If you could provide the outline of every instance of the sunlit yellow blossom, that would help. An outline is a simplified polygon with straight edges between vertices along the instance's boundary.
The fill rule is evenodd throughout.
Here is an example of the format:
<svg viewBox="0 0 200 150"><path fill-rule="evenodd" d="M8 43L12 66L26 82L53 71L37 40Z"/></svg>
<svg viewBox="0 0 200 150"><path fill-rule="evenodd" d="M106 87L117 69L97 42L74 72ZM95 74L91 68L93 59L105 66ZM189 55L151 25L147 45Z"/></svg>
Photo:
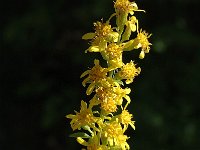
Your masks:
<svg viewBox="0 0 200 150"><path fill-rule="evenodd" d="M90 101L90 107L92 107L96 105L98 105L105 102L106 104L108 100L108 99L112 99L116 97L116 95L113 90L113 87L117 87L120 85L114 80L112 79L114 78L108 77L106 79L102 79L99 83L98 86L95 91L96 93L92 99ZM115 108L117 103L115 104L114 104L113 108ZM111 108L110 108L110 110L115 110Z"/></svg>
<svg viewBox="0 0 200 150"><path fill-rule="evenodd" d="M122 57L123 47L120 45L115 44L117 43L110 43L105 50L106 51L102 51L102 54L104 58L105 59L107 60L110 67L110 68L115 69L121 67L123 63L122 61Z"/></svg>
<svg viewBox="0 0 200 150"><path fill-rule="evenodd" d="M104 123L104 125L102 135L103 137L107 138L107 142L108 142L110 146L115 146L121 149L124 149L125 150L129 148L128 143L127 145L126 141L128 138L125 134L124 136L123 130L119 122L118 121L114 121L110 123Z"/></svg>
<svg viewBox="0 0 200 150"><path fill-rule="evenodd" d="M97 21L99 22L94 23L95 31L94 33L86 33L82 38L87 40L88 39L92 39L91 45L88 49L89 52L100 52L104 50L107 46L107 42L116 42L118 38L118 33L113 31L113 30L109 24L108 23L104 23Z"/></svg>
<svg viewBox="0 0 200 150"><path fill-rule="evenodd" d="M106 114L114 112L117 110L117 104L115 100L116 95L113 91L113 88L111 87L100 87L96 90L96 94L94 98L101 104L101 109L105 112L103 113L108 113Z"/></svg>
<svg viewBox="0 0 200 150"><path fill-rule="evenodd" d="M120 148L123 150L129 150L130 148L128 143L126 141L130 138L125 135L119 135L117 139L118 143L119 146L120 144Z"/></svg>
<svg viewBox="0 0 200 150"><path fill-rule="evenodd" d="M138 11L138 7L136 3L135 2L131 2L128 0L116 0L115 5L114 3L114 8L115 8L117 13L121 14L124 13L128 13L126 14L130 13L132 16L134 13L134 11Z"/></svg>
<svg viewBox="0 0 200 150"><path fill-rule="evenodd" d="M124 132L128 127L129 124L135 131L135 127L134 122L136 122L131 120L132 118L132 114L130 114L127 110L123 110L121 114L120 114L118 118L120 123L122 123L124 126L124 130L123 128Z"/></svg>
<svg viewBox="0 0 200 150"><path fill-rule="evenodd" d="M117 106L115 100L111 98L110 98L108 99L106 100L108 101L102 101L101 104L101 109L104 111L101 113L107 114L111 113L116 112L117 108Z"/></svg>
<svg viewBox="0 0 200 150"><path fill-rule="evenodd" d="M115 4L114 2L114 6L116 13L116 17L117 15L116 21L120 31L121 33L123 29L125 24L126 24L128 15L129 14L133 15L134 13L134 11L145 11L143 10L139 10L137 4L135 2L131 2L128 0L116 0Z"/></svg>
<svg viewBox="0 0 200 150"><path fill-rule="evenodd" d="M136 68L136 66L132 60L131 62L126 64L127 65L123 65L121 69L118 73L117 76L121 78L122 79L126 79L126 84L129 84L133 82L134 77L139 75L141 71L141 68L140 67Z"/></svg>
<svg viewBox="0 0 200 150"><path fill-rule="evenodd" d="M149 34L145 31L140 30L140 31L137 36L137 37L134 41L135 45L136 43L136 48L140 48L142 49L139 57L141 58L139 59L143 59L145 57L145 53L149 53L150 48L150 44L151 45L153 44L149 43L148 38L152 35L150 34Z"/></svg>
<svg viewBox="0 0 200 150"><path fill-rule="evenodd" d="M87 103L83 101L81 101L81 108L80 112L76 112L75 110L76 115L74 115L70 114L65 117L72 119L72 121L70 123L73 130L77 130L76 129L80 130L81 127L84 126L88 125L90 127L95 128L94 122L95 123L97 121L96 117L94 117L92 110L87 108Z"/></svg>
<svg viewBox="0 0 200 150"><path fill-rule="evenodd" d="M119 85L118 87L114 87L113 90L114 94L115 92L116 97L115 98L116 104L121 106L123 102L123 97L127 102L125 106L126 109L127 106L131 101L130 97L126 94L129 94L131 91L131 89L129 88L122 89Z"/></svg>
<svg viewBox="0 0 200 150"><path fill-rule="evenodd" d="M123 131L121 126L119 122L115 121L114 121L110 123L104 123L103 132L103 136L105 137L109 137L111 139L116 138L120 135L123 134ZM115 141L113 141L111 145L113 145L113 142Z"/></svg>
<svg viewBox="0 0 200 150"><path fill-rule="evenodd" d="M92 106L100 104L102 109L103 109L105 113L109 113L114 112L117 110L117 106L121 106L123 102L123 99L126 99L127 103L125 106L125 109L130 102L131 101L129 96L126 94L129 94L131 90L128 88L123 89L118 85L106 84L102 82L101 86L98 87L95 92L96 92L95 96L93 98L90 102L90 103Z"/></svg>
<svg viewBox="0 0 200 150"><path fill-rule="evenodd" d="M89 76L83 80L85 81L82 82L83 86L86 86L86 83L90 83L90 84L87 89L86 94L89 95L90 95L95 87L95 85L97 85L100 80L105 79L108 71L108 69L104 68L102 68L99 64L99 60L95 59L94 62L95 66L93 68L82 73L81 77L80 75L81 78L87 75Z"/></svg>
<svg viewBox="0 0 200 150"><path fill-rule="evenodd" d="M121 58L122 56L122 47L116 44L116 43L113 43L109 44L105 51L105 53L107 60L123 59Z"/></svg>

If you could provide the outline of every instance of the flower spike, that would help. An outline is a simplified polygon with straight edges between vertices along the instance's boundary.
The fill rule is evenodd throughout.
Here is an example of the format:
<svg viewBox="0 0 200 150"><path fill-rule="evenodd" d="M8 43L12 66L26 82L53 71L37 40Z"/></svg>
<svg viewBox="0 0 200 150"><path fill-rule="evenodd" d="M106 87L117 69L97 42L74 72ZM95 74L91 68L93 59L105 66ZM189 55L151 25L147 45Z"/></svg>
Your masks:
<svg viewBox="0 0 200 150"><path fill-rule="evenodd" d="M141 68L136 65L135 61L129 59L129 63L125 63L123 59L124 52L137 49L141 49L139 56L140 60L144 58L146 53L149 53L151 44L149 40L152 34L148 34L145 30L139 29L139 22L135 15L135 12L145 11L138 8L136 2L132 2L129 0L114 0L114 7L115 11L105 23L103 19L94 23L94 31L87 33L82 36L82 39L91 41L89 47L85 52L93 52L100 53L103 59L104 63L98 59L94 59L94 66L82 73L80 78L83 78L82 85L87 88L86 91L86 95L88 95L88 101L81 101L81 107L79 112L75 110L75 114L70 114L65 117L71 120L70 124L73 131L79 131L71 135L71 137L75 137L78 143L85 147L85 150L129 150L130 147L127 141L129 138L125 133L129 126L130 127L135 130L135 123L133 115L128 111L128 107L131 102L130 94L132 90L127 85L135 83L136 77L141 73ZM111 24L111 20L116 19L116 25ZM132 38L135 34L136 38Z"/></svg>

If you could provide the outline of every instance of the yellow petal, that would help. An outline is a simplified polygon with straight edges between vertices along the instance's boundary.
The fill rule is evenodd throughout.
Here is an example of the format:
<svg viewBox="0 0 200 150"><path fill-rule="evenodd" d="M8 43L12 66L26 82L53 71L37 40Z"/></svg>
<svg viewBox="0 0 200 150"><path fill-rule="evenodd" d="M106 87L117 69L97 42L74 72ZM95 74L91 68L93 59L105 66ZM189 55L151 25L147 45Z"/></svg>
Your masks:
<svg viewBox="0 0 200 150"><path fill-rule="evenodd" d="M83 138L79 137L78 136L77 141L78 143L85 146L88 146L88 144Z"/></svg>
<svg viewBox="0 0 200 150"><path fill-rule="evenodd" d="M129 84L133 82L133 79L128 79L125 81L127 85L128 84Z"/></svg>
<svg viewBox="0 0 200 150"><path fill-rule="evenodd" d="M132 123L129 123L134 130L135 130L135 128L134 121L130 122Z"/></svg>
<svg viewBox="0 0 200 150"><path fill-rule="evenodd" d="M70 114L65 116L67 117L65 118L70 118L70 119L74 118L75 115Z"/></svg>
<svg viewBox="0 0 200 150"><path fill-rule="evenodd" d="M90 81L90 78L88 77L84 79L82 83L82 84L85 88L87 82Z"/></svg>
<svg viewBox="0 0 200 150"><path fill-rule="evenodd" d="M145 54L143 50L140 52L139 58L142 59L145 57Z"/></svg>
<svg viewBox="0 0 200 150"><path fill-rule="evenodd" d="M89 95L93 92L93 90L95 87L95 83L91 83L88 87L86 91L86 94Z"/></svg>
<svg viewBox="0 0 200 150"><path fill-rule="evenodd" d="M125 93L128 94L132 91L131 90L130 88L125 88Z"/></svg>
<svg viewBox="0 0 200 150"><path fill-rule="evenodd" d="M89 52L99 52L100 51L99 46L90 46L88 49Z"/></svg>
<svg viewBox="0 0 200 150"><path fill-rule="evenodd" d="M81 101L81 109L82 111L87 109L87 103L82 100Z"/></svg>
<svg viewBox="0 0 200 150"><path fill-rule="evenodd" d="M83 72L80 77L81 78L88 74L89 74L90 70L86 70L88 71Z"/></svg>

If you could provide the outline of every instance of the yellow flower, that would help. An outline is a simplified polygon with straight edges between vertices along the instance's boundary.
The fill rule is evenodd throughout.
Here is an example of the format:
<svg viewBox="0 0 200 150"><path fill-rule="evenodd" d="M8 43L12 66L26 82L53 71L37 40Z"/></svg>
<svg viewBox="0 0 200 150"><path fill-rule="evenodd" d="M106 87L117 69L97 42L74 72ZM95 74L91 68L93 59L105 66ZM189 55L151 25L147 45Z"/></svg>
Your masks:
<svg viewBox="0 0 200 150"><path fill-rule="evenodd" d="M97 102L99 102L100 105L101 103L101 108L105 114L112 113L112 112L116 112L117 108L117 106L116 102L114 98L116 97L116 95L113 91L113 85L109 83L106 83L108 82L104 80L101 82L101 86L96 89L96 93L93 99Z"/></svg>
<svg viewBox="0 0 200 150"><path fill-rule="evenodd" d="M82 82L82 84L85 88L86 84L86 83L90 83L90 84L87 89L86 94L89 95L91 94L96 85L98 85L98 84L101 80L106 78L107 76L108 69L106 68L102 68L99 64L99 60L95 59L94 62L95 66L91 69L84 72L82 74L80 77L81 78L87 75L89 76L83 80L85 81Z"/></svg>
<svg viewBox="0 0 200 150"><path fill-rule="evenodd" d="M130 148L129 144L125 141L130 138L125 135L119 135L118 138L119 139L117 139L119 144L117 144L121 146L119 147L123 150L129 150Z"/></svg>
<svg viewBox="0 0 200 150"><path fill-rule="evenodd" d="M107 114L111 113L116 112L117 108L117 106L114 100L110 98L106 101L101 102L101 109L105 112L103 113Z"/></svg>
<svg viewBox="0 0 200 150"><path fill-rule="evenodd" d="M88 52L86 51L93 52L100 52L104 50L107 46L107 42L116 42L118 38L118 33L113 31L113 30L109 24L108 23L104 23L97 21L99 22L94 23L95 31L94 33L87 33L83 35L82 39L88 40L86 39L92 39L92 41L91 46L85 51Z"/></svg>
<svg viewBox="0 0 200 150"><path fill-rule="evenodd" d="M114 78L108 77L106 79L102 79L99 83L98 86L95 91L96 93L92 99L90 101L90 105L91 109L94 105L98 105L104 102L105 100L106 102L108 98L112 98L113 97L112 95L114 94L112 89L113 89L114 86L119 86L119 84L112 79ZM112 110L112 109L113 108L109 109ZM113 107L115 107L114 105ZM112 112L111 110L110 112Z"/></svg>
<svg viewBox="0 0 200 150"><path fill-rule="evenodd" d="M132 16L134 13L134 11L138 11L138 7L136 3L135 2L131 2L128 0L116 0L115 4L114 5L114 6L116 10L116 12L120 14L125 13L129 14L129 12Z"/></svg>
<svg viewBox="0 0 200 150"><path fill-rule="evenodd" d="M134 11L145 11L143 10L139 10L137 4L135 2L131 2L128 0L116 0L115 4L114 2L114 7L116 12L117 20L116 19L117 25L119 28L119 29L121 33L123 29L125 24L126 24L127 20L128 14L133 15L134 13Z"/></svg>
<svg viewBox="0 0 200 150"><path fill-rule="evenodd" d="M101 108L104 112L106 114L112 113L117 111L117 106L121 106L123 102L123 98L127 100L127 104L125 105L125 109L130 102L131 101L129 96L126 94L129 94L131 90L128 88L123 89L118 85L120 84L115 83L115 85L113 84L108 83L108 81L102 80L99 85L99 86L95 91L96 93L90 102L90 107L92 107L99 104L101 105Z"/></svg>
<svg viewBox="0 0 200 150"><path fill-rule="evenodd" d="M108 140L108 141L112 147L114 144L114 139L117 139L118 136L124 133L123 132L123 131L121 126L119 122L115 121L109 123L107 122L104 123L104 126L102 130L103 130L102 135L110 140Z"/></svg>
<svg viewBox="0 0 200 150"><path fill-rule="evenodd" d="M68 118L73 120L70 123L73 130L77 130L76 129L80 130L80 128L87 125L88 126L94 129L96 129L95 124L96 120L97 121L96 117L94 117L92 110L87 108L87 103L83 101L81 101L81 108L80 112L75 111L76 115L74 115L70 114L66 116Z"/></svg>
<svg viewBox="0 0 200 150"><path fill-rule="evenodd" d="M121 70L117 73L117 77L121 78L122 79L126 79L126 84L128 84L132 83L134 78L140 74L141 70L141 69L140 67L136 68L136 66L133 62L132 60L129 64L128 62L127 64L122 66Z"/></svg>
<svg viewBox="0 0 200 150"><path fill-rule="evenodd" d="M145 31L140 30L140 32L138 32L137 37L134 39L122 44L124 48L123 51L131 51L131 50L140 48L142 49L140 53L139 58L142 59L145 57L145 53L149 53L150 47L150 45L152 45L148 40L152 34L149 34Z"/></svg>
<svg viewBox="0 0 200 150"><path fill-rule="evenodd" d="M114 92L116 96L115 97L116 104L121 106L123 102L123 98L126 99L127 102L124 108L126 108L131 101L130 97L126 94L129 94L131 91L131 89L129 88L122 89L119 85L118 87L114 87L113 89L113 93Z"/></svg>
<svg viewBox="0 0 200 150"><path fill-rule="evenodd" d="M129 149L129 146L127 142L125 141L129 138L125 135L124 136L123 130L119 122L116 120L117 121L109 122L111 123L105 122L102 129L102 134L103 138L105 138L108 144L108 145L115 147L119 149L123 149L124 150Z"/></svg>
<svg viewBox="0 0 200 150"><path fill-rule="evenodd" d="M151 35L152 34L148 34L146 31L142 31L142 29L141 29L137 36L138 37L134 40L135 46L136 44L136 48L140 48L142 49L140 54L139 57L141 59L143 59L145 57L145 53L149 53L151 43L149 43L148 39Z"/></svg>
<svg viewBox="0 0 200 150"><path fill-rule="evenodd" d="M135 130L135 127L134 122L136 122L131 120L132 118L132 114L130 114L127 110L123 110L121 114L118 116L119 122L123 124L124 126L123 132L124 131L128 128L128 124L129 125Z"/></svg>
<svg viewBox="0 0 200 150"><path fill-rule="evenodd" d="M106 51L103 51L101 52L104 59L107 60L109 65L110 69L115 69L121 67L123 63L122 61L122 57L123 47L120 45L115 44L117 43L110 43L105 50Z"/></svg>

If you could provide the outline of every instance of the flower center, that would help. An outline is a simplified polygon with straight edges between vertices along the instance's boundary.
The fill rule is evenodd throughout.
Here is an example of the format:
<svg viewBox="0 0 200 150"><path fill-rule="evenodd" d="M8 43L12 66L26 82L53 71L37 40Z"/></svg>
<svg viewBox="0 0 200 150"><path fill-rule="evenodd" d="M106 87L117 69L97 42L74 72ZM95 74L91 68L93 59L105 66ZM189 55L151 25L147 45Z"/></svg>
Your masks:
<svg viewBox="0 0 200 150"><path fill-rule="evenodd" d="M106 49L106 52L108 56L111 60L116 59L121 57L122 51L122 47L121 47L118 45L114 43L111 43L111 45L110 43Z"/></svg>

